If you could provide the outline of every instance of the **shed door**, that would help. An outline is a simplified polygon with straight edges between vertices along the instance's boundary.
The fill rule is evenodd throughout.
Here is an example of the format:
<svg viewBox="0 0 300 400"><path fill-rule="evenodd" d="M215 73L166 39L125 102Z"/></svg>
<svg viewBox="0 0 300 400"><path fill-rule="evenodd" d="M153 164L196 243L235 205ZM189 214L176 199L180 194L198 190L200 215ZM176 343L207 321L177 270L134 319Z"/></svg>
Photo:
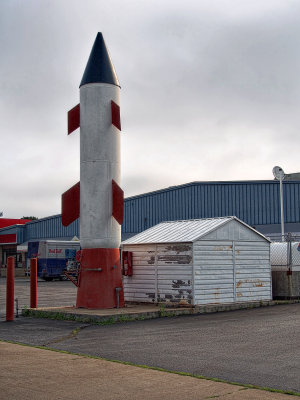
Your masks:
<svg viewBox="0 0 300 400"><path fill-rule="evenodd" d="M203 241L205 240L194 243L194 271L195 277L194 290L195 304L224 303L230 303L235 301L234 274L234 260L233 241Z"/></svg>
<svg viewBox="0 0 300 400"><path fill-rule="evenodd" d="M271 299L271 280L269 254L269 245L264 242L235 242L234 248L235 258L234 262L235 264L235 273L236 301L254 301L267 299Z"/></svg>

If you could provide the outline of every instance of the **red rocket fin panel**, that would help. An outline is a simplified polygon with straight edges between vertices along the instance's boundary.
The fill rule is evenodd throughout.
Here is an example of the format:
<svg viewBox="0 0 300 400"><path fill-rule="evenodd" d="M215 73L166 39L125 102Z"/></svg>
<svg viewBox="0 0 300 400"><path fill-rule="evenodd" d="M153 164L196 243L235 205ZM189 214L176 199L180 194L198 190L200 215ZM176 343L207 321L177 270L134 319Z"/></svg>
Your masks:
<svg viewBox="0 0 300 400"><path fill-rule="evenodd" d="M78 104L68 112L68 135L78 128L80 127L80 104Z"/></svg>
<svg viewBox="0 0 300 400"><path fill-rule="evenodd" d="M80 182L79 182L73 186L68 190L64 193L62 195L62 223L64 226L68 226L80 216Z"/></svg>
<svg viewBox="0 0 300 400"><path fill-rule="evenodd" d="M111 109L112 119L112 123L115 127L121 131L121 126L120 113L120 109L119 105L118 105L113 101L111 101Z"/></svg>
<svg viewBox="0 0 300 400"><path fill-rule="evenodd" d="M112 198L113 202L112 209L112 215L120 225L123 223L124 207L124 193L123 191L113 179L112 182Z"/></svg>

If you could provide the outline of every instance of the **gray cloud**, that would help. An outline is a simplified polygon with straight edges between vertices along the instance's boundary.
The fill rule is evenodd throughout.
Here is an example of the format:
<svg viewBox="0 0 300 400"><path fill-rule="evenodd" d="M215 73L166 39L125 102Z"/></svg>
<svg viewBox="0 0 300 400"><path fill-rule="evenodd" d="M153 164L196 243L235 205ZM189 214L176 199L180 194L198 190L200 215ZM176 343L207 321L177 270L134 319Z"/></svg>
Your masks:
<svg viewBox="0 0 300 400"><path fill-rule="evenodd" d="M79 131L67 138L66 131L67 111L77 103L79 98L78 88L96 33L102 30L121 83L122 137L122 165L123 185L126 196L196 180L270 179L273 165L280 164L288 172L298 172L299 93L299 76L300 7L297 1L235 2L231 0L216 1L159 2L155 0L147 2L113 0L108 3L103 1L29 0L0 2L0 48L2 56L0 66L0 117L2 189L0 207L7 217L18 217L27 214L43 216L60 213L60 194L79 179Z"/></svg>

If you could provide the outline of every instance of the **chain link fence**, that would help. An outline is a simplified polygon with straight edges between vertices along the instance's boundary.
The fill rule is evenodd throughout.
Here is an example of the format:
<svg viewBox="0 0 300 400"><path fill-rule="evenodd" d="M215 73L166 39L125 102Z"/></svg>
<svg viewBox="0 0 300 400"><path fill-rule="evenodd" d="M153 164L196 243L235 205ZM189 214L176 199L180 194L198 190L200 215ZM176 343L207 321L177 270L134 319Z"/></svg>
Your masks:
<svg viewBox="0 0 300 400"><path fill-rule="evenodd" d="M270 248L270 254L272 270L291 270L296 268L300 270L300 235L294 235L290 233L285 235L285 242L278 241L272 242Z"/></svg>

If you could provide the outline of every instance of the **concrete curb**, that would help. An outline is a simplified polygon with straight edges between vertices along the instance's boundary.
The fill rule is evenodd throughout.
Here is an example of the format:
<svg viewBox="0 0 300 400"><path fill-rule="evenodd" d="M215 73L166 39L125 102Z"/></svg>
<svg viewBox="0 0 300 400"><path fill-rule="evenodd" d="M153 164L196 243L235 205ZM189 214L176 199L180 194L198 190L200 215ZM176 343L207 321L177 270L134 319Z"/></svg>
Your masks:
<svg viewBox="0 0 300 400"><path fill-rule="evenodd" d="M293 300L289 301L259 301L248 303L214 304L199 306L192 308L174 308L161 306L145 305L139 305L127 307L120 309L101 310L81 309L77 309L73 307L39 308L33 309L22 309L22 315L26 317L43 318L62 320L68 320L86 323L97 324L106 324L122 322L128 322L132 321L168 317L173 317L185 315L195 315L231 311L245 309L249 309L286 304L300 303L300 300Z"/></svg>

